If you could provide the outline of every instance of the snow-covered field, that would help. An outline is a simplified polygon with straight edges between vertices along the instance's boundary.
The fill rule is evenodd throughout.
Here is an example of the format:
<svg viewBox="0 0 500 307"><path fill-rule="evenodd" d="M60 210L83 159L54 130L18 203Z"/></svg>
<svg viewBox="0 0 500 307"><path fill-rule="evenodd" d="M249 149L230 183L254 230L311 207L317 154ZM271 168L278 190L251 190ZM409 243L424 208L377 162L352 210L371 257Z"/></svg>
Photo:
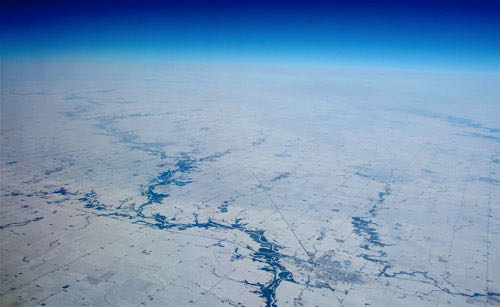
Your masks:
<svg viewBox="0 0 500 307"><path fill-rule="evenodd" d="M159 63L12 63L3 63L1 86L1 204L0 305L96 306L214 306L219 305L316 306L414 306L500 304L500 91L498 75L467 75L392 71L388 72L306 67L274 67L219 64Z"/></svg>

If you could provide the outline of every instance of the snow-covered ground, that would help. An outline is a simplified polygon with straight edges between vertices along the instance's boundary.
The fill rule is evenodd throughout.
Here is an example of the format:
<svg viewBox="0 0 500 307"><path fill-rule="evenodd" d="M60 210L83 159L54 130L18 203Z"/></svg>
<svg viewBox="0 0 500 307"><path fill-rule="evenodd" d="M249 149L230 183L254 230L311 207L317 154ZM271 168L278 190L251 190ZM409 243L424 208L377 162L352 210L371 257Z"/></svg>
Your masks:
<svg viewBox="0 0 500 307"><path fill-rule="evenodd" d="M500 102L499 76L389 71L385 72L311 67L273 67L226 64L151 63L53 63L3 63L1 87L1 208L0 301L3 306L16 305L74 306L78 305L117 306L139 305L166 306L264 305L291 306L414 306L500 304Z"/></svg>

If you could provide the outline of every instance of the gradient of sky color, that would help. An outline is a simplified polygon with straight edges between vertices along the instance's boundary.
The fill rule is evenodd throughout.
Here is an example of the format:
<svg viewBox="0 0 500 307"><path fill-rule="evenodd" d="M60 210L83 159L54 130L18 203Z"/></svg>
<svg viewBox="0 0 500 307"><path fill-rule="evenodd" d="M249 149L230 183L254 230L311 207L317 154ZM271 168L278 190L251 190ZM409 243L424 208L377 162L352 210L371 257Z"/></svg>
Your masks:
<svg viewBox="0 0 500 307"><path fill-rule="evenodd" d="M359 66L373 66L481 71L498 72L500 60L500 1L192 1L109 1L13 1L3 5L1 50L3 58L28 57L136 57L143 58L248 61L288 63L341 64Z"/></svg>

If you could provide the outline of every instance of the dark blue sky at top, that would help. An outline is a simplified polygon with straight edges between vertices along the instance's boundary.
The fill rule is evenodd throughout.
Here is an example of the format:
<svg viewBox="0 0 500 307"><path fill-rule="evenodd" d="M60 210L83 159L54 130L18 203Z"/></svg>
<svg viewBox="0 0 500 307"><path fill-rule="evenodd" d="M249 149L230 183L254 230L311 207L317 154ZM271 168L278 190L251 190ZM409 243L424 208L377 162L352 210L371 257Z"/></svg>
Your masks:
<svg viewBox="0 0 500 307"><path fill-rule="evenodd" d="M56 57L73 56L143 57L173 59L203 59L322 63L407 67L414 67L498 71L500 54L500 1L189 1L105 1L13 1L2 5L2 53L3 57L50 56Z"/></svg>

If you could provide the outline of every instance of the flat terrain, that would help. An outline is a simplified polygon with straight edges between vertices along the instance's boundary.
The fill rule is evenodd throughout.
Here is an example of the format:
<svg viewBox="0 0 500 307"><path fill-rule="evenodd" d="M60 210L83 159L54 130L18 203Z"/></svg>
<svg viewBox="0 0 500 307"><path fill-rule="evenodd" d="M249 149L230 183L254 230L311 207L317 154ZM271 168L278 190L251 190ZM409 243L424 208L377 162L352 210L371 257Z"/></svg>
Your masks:
<svg viewBox="0 0 500 307"><path fill-rule="evenodd" d="M2 306L30 305L64 306L221 306L373 306L500 305L500 108L498 76L342 70L309 67L296 68L223 65L134 63L129 65L85 63L3 63L1 86L1 207L0 302Z"/></svg>

